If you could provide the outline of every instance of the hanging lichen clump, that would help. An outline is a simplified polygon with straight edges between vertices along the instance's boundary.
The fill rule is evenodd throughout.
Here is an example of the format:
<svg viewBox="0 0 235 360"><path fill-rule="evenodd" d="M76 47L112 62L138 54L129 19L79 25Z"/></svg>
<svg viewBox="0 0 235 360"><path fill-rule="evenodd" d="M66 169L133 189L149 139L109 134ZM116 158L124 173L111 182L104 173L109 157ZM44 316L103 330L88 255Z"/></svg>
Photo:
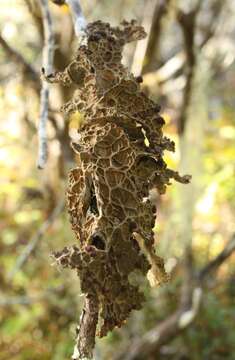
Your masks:
<svg viewBox="0 0 235 360"><path fill-rule="evenodd" d="M164 120L159 114L159 107L141 91L141 78L135 78L121 63L123 46L129 42L142 39L146 36L143 28L134 22L123 22L120 27L112 27L107 23L98 21L88 25L86 30L87 36L86 44L80 45L74 59L63 72L56 73L46 77L49 82L60 82L67 86L77 86L73 99L62 107L66 115L78 111L83 114L84 120L79 130L79 141L71 143L77 158L77 166L70 171L67 196L70 220L78 241L76 245L55 253L55 257L62 266L76 269L81 283L81 290L86 296L84 312L81 319L78 346L79 356L89 356L93 346L97 322L99 323L98 335L102 337L115 327L120 327L133 309L141 309L144 297L137 287L130 283L128 275L137 270L146 275L151 267L159 283L166 279L163 260L155 254L153 228L155 221L156 209L149 199L149 191L156 187L161 195L172 178L183 183L190 181L188 176L180 177L178 173L167 168L162 156L165 150L174 151L174 143L162 134Z"/></svg>

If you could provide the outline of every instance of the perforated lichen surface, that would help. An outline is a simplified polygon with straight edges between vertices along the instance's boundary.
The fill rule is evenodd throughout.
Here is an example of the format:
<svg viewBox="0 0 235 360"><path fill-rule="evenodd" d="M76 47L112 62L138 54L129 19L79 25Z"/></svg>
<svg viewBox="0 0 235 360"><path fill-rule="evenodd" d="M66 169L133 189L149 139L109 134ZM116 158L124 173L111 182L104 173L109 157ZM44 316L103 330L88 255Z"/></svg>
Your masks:
<svg viewBox="0 0 235 360"><path fill-rule="evenodd" d="M144 29L137 25L135 21L123 22L120 27L112 27L107 23L99 21L87 25L87 44L80 45L73 60L63 72L52 74L46 78L51 82L60 82L67 86L76 86L76 90L72 99L62 107L66 115L79 110L85 118L79 130L79 142L71 143L76 154L77 166L70 171L67 196L70 220L77 239L76 245L54 254L60 264L76 269L81 282L81 291L96 302L99 321L98 336L104 336L116 326L120 326L132 310L141 308L144 298L138 287L130 284L128 276L134 271L139 270L145 275L152 266L158 282L164 281L166 277L163 261L155 254L153 229L156 209L149 199L149 191L155 187L160 194L164 193L171 178L186 184L189 180L188 176L180 177L178 173L169 169L163 159L164 150L174 151L174 143L162 134L163 120L159 113L160 108L141 91L140 78L135 78L121 63L123 46L130 41L143 39L146 35Z"/></svg>

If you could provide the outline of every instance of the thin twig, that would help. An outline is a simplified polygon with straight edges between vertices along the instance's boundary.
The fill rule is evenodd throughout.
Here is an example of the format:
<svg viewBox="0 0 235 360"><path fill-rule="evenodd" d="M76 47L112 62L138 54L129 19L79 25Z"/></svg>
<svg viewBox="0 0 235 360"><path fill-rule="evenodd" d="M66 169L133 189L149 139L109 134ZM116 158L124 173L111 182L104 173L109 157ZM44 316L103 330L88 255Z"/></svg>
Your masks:
<svg viewBox="0 0 235 360"><path fill-rule="evenodd" d="M49 99L49 87L48 83L44 80L42 80L42 85L40 103L40 111L38 129L39 146L38 157L38 168L43 169L46 163L48 154L47 143L47 133L46 126L48 117ZM54 46L55 44L53 28L52 19L49 8L48 0L39 0L41 8L43 20L44 36L44 40L45 42L43 52L43 72L46 76L52 73L53 71Z"/></svg>
<svg viewBox="0 0 235 360"><path fill-rule="evenodd" d="M87 24L86 20L83 14L81 6L79 0L66 0L66 3L69 5L72 16L73 21L74 25L75 33L78 37L84 37L86 36L85 31Z"/></svg>
<svg viewBox="0 0 235 360"><path fill-rule="evenodd" d="M31 239L28 244L18 258L14 267L10 273L8 277L9 280L12 280L16 274L21 268L24 264L32 252L36 247L38 243L42 238L48 229L62 211L63 211L65 204L64 200L61 200L58 204L54 209L48 218L41 226Z"/></svg>

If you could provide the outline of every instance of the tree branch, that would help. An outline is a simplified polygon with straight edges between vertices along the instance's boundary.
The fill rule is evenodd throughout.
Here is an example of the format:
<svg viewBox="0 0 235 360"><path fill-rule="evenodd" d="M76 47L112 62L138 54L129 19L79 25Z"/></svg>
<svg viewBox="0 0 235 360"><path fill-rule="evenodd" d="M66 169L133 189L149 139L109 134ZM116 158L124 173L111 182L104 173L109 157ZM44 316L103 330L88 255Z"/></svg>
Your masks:
<svg viewBox="0 0 235 360"><path fill-rule="evenodd" d="M152 0L147 0L143 7L143 16L142 25L146 31L147 35L147 37L137 43L134 54L131 68L131 72L136 76L140 76L141 75L144 64L145 55L149 39L150 33L151 24L152 24L154 8L154 4Z"/></svg>
<svg viewBox="0 0 235 360"><path fill-rule="evenodd" d="M202 298L203 287L206 279L210 274L211 272L215 272L221 264L229 258L235 251L235 234L234 234L221 253L194 276L192 282L194 285L187 301L181 301L179 308L171 315L154 328L146 333L143 337L132 341L131 346L123 350L114 357L114 360L139 360L145 359L150 355L159 351L160 347L165 344L168 343L188 327L194 320L199 310ZM189 307L185 304L190 302L191 304ZM183 297L185 294L181 294Z"/></svg>
<svg viewBox="0 0 235 360"><path fill-rule="evenodd" d="M49 99L49 84L44 80L42 80L42 84L40 102L40 111L38 129L39 148L38 153L38 168L43 169L46 163L48 154L47 143L47 133L46 126L48 117ZM43 63L43 72L46 76L53 72L53 62L55 42L54 37L52 21L51 15L49 9L48 0L40 0L40 4L42 13L43 20L44 36Z"/></svg>
<svg viewBox="0 0 235 360"><path fill-rule="evenodd" d="M30 0L24 0L25 5L31 16L38 31L39 36L41 41L42 42L44 38L44 31L42 18L39 6L37 2L33 2Z"/></svg>
<svg viewBox="0 0 235 360"><path fill-rule="evenodd" d="M147 45L147 47L144 59L143 70L143 74L144 74L149 71L151 67L154 60L154 56L159 45L160 38L162 33L162 23L163 19L169 10L170 4L172 0L159 0L161 1L157 1L155 7L153 15L151 27Z"/></svg>
<svg viewBox="0 0 235 360"><path fill-rule="evenodd" d="M194 70L196 62L195 39L195 32L196 16L198 12L195 9L188 13L184 13L183 11L179 11L177 17L183 33L185 47L186 59L186 66L187 64L186 73L186 84L183 95L183 102L180 116L178 122L178 128L179 134L183 133L185 128L187 112L187 109L190 102L191 93L193 80Z"/></svg>
<svg viewBox="0 0 235 360"><path fill-rule="evenodd" d="M75 33L78 37L84 37L86 36L85 31L87 24L86 20L83 14L81 6L79 0L66 0L66 3L69 5L72 16L73 21L74 25Z"/></svg>
<svg viewBox="0 0 235 360"><path fill-rule="evenodd" d="M73 21L75 32L76 36L80 38L81 36L84 37L86 36L85 30L86 30L87 23L84 15L83 14L82 9L80 4L80 0L50 0L54 3L60 6L66 4L70 7L70 9Z"/></svg>
<svg viewBox="0 0 235 360"><path fill-rule="evenodd" d="M7 307L16 305L20 304L21 305L27 306L37 302L39 302L45 299L50 300L51 295L54 294L60 295L64 290L64 285L59 285L61 286L54 287L50 287L36 295L35 294L29 295L30 294L15 296L0 295L0 307Z"/></svg>
<svg viewBox="0 0 235 360"><path fill-rule="evenodd" d="M173 56L163 64L160 68L155 71L146 73L143 77L144 84L145 84L150 87L156 87L167 81L173 77L174 77L177 72L181 70L184 64L185 63L186 57L183 51L180 51Z"/></svg>
<svg viewBox="0 0 235 360"><path fill-rule="evenodd" d="M174 55L164 63L161 67L154 71L145 72L143 79L147 86L153 87L158 87L172 78L176 76L177 72L180 77L182 74L182 70L184 66L186 61L186 57L184 51L180 51ZM213 36L216 28L216 25L214 19L219 16L223 5L220 0L218 0L212 4L211 9L211 13L210 20L205 28L202 29L204 35L202 40L199 46L199 48L201 51Z"/></svg>
<svg viewBox="0 0 235 360"><path fill-rule="evenodd" d="M0 44L7 55L12 61L16 63L16 65L21 66L23 70L23 73L27 76L28 80L33 81L37 84L39 83L39 76L35 69L26 60L19 52L9 45L5 39L0 35ZM37 85L37 91L39 91L39 87Z"/></svg>
<svg viewBox="0 0 235 360"><path fill-rule="evenodd" d="M231 239L227 244L221 253L214 259L210 262L203 268L200 271L198 275L198 280L201 282L205 281L205 280L209 274L217 269L226 259L232 255L235 250L235 233L234 233L231 238Z"/></svg>
<svg viewBox="0 0 235 360"><path fill-rule="evenodd" d="M99 303L97 298L92 296L86 295L85 302L80 319L80 321L77 332L77 342L74 348L74 352L72 358L73 360L82 359L92 359L93 355L93 351L95 344L96 327L97 327L99 307Z"/></svg>

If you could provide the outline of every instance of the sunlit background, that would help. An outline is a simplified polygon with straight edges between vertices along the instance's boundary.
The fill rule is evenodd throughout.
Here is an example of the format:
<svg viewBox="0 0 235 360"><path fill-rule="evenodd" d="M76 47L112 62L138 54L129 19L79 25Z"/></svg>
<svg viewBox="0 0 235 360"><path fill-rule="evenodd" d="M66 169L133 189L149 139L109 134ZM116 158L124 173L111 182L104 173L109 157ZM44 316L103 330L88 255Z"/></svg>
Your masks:
<svg viewBox="0 0 235 360"><path fill-rule="evenodd" d="M72 94L71 89L50 85L50 109L48 125L49 157L45 170L38 170L36 165L38 149L37 126L39 114L40 74L42 60L43 32L40 9L36 0L0 0L0 9L0 197L1 201L0 284L0 360L56 360L69 359L72 353L75 331L83 301L77 276L72 271L59 269L50 257L51 252L75 243L64 206L67 173L74 163L73 155L69 145L71 136L79 121L79 113L71 119L64 119L59 111L61 106ZM185 276L182 266L185 248L192 248L195 271L200 269L221 252L235 231L235 64L235 0L205 0L197 16L194 50L196 62L194 66L194 80L191 84L189 102L185 104L185 96L188 78L187 55L180 23L177 19L177 10L190 11L196 2L188 0L182 1L167 1L167 9L161 19L159 27L152 31L154 46L144 55L146 43L141 41L139 50L134 43L125 49L124 63L137 74L142 69L144 91L161 105L166 124L163 131L176 142L176 153L166 153L165 158L170 167L192 175L192 183L188 185L171 184L164 196L155 195L158 209L156 225L156 247L166 263L166 267L172 274L170 283L160 288L151 288L146 280L142 285L147 298L143 310L133 313L125 325L97 342L94 359L114 360L114 353L131 348L133 339L139 338L170 315L178 306L181 285ZM201 307L193 323L183 332L145 359L204 360L235 359L235 273L234 256L230 256L208 280L204 290ZM116 25L122 20L136 18L150 33L155 8L165 1L133 0L81 0L87 21L100 19ZM68 6L59 7L50 3L56 37L55 69L63 69L71 58L77 46ZM184 114L186 121L184 132L179 131L179 124ZM50 218L49 226L44 224Z"/></svg>

